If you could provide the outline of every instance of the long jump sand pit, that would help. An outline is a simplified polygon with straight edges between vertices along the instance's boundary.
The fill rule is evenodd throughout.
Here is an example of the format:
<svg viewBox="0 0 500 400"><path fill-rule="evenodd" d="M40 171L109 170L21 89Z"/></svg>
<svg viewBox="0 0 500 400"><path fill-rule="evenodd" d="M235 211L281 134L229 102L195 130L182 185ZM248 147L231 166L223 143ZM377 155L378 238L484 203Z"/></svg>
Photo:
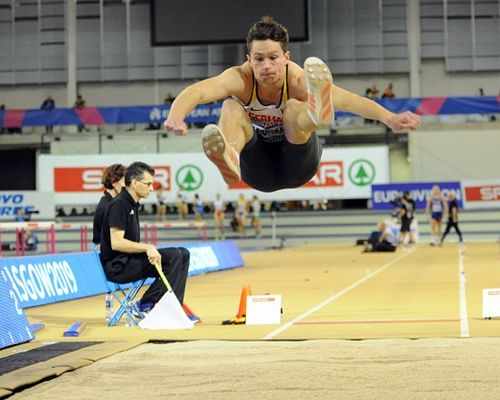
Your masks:
<svg viewBox="0 0 500 400"><path fill-rule="evenodd" d="M164 343L149 343L112 356L12 396L12 399L62 400L95 399L180 399L184 400L215 399L284 399L288 400L305 399L498 399L500 391L500 339L494 338L468 339L392 339L356 341L348 340L264 341L199 341Z"/></svg>

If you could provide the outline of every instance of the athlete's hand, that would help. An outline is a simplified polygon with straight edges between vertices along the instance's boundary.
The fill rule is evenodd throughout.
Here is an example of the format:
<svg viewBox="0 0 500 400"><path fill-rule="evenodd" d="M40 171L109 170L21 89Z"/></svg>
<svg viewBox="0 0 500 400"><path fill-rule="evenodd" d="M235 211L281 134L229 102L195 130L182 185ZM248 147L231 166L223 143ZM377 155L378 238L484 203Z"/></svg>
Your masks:
<svg viewBox="0 0 500 400"><path fill-rule="evenodd" d="M397 132L409 130L413 130L417 129L420 124L420 116L410 111L407 111L399 114L395 114L383 122L390 128L395 132Z"/></svg>
<svg viewBox="0 0 500 400"><path fill-rule="evenodd" d="M183 136L187 135L188 130L187 127L186 123L182 120L168 118L164 123L164 128L168 131L174 132L176 135Z"/></svg>
<svg viewBox="0 0 500 400"><path fill-rule="evenodd" d="M158 251L155 246L151 245L152 246L149 246L146 253L148 258L148 261L153 265L157 263L159 263L161 266L161 255Z"/></svg>

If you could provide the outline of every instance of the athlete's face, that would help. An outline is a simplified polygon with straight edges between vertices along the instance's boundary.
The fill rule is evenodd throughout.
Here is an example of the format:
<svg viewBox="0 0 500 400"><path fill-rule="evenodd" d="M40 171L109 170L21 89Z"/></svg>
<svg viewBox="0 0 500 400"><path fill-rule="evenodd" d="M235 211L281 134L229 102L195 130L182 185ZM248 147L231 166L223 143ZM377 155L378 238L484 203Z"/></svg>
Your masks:
<svg viewBox="0 0 500 400"><path fill-rule="evenodd" d="M288 63L290 54L288 51L284 52L279 42L274 41L267 39L269 40L254 40L251 45L250 54L247 55L247 59L251 66L258 82L268 84L281 83L284 76L284 66Z"/></svg>

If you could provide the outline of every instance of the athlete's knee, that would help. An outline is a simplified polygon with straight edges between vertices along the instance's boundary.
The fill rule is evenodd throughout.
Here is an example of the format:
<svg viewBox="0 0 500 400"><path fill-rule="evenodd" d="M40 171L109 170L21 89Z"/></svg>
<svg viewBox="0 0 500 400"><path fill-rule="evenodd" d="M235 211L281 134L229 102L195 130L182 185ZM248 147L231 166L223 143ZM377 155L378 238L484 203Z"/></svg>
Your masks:
<svg viewBox="0 0 500 400"><path fill-rule="evenodd" d="M288 109L289 111L302 110L307 108L306 103L296 99L290 99L288 100L287 100L285 104L286 104L285 113Z"/></svg>
<svg viewBox="0 0 500 400"><path fill-rule="evenodd" d="M283 115L284 120L290 122L295 121L299 113L307 109L307 106L305 102L302 102L296 99L291 99L286 102L286 106Z"/></svg>
<svg viewBox="0 0 500 400"><path fill-rule="evenodd" d="M221 110L221 114L241 115L246 114L243 107L240 103L233 99L226 99L223 103Z"/></svg>

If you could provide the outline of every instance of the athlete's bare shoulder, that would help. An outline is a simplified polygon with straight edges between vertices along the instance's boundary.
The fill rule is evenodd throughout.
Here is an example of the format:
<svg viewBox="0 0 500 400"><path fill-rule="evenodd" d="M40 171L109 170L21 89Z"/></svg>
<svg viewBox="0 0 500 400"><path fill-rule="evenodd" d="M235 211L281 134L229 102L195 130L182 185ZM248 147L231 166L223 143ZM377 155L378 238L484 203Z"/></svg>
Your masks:
<svg viewBox="0 0 500 400"><path fill-rule="evenodd" d="M240 65L231 67L225 70L220 76L222 83L227 87L231 94L239 99L243 102L247 101L250 94L251 94L253 82L253 73L248 61Z"/></svg>
<svg viewBox="0 0 500 400"><path fill-rule="evenodd" d="M293 61L289 61L288 66L288 83L289 97L302 101L306 100L307 96L307 90L305 81L304 76L304 72L303 68Z"/></svg>

